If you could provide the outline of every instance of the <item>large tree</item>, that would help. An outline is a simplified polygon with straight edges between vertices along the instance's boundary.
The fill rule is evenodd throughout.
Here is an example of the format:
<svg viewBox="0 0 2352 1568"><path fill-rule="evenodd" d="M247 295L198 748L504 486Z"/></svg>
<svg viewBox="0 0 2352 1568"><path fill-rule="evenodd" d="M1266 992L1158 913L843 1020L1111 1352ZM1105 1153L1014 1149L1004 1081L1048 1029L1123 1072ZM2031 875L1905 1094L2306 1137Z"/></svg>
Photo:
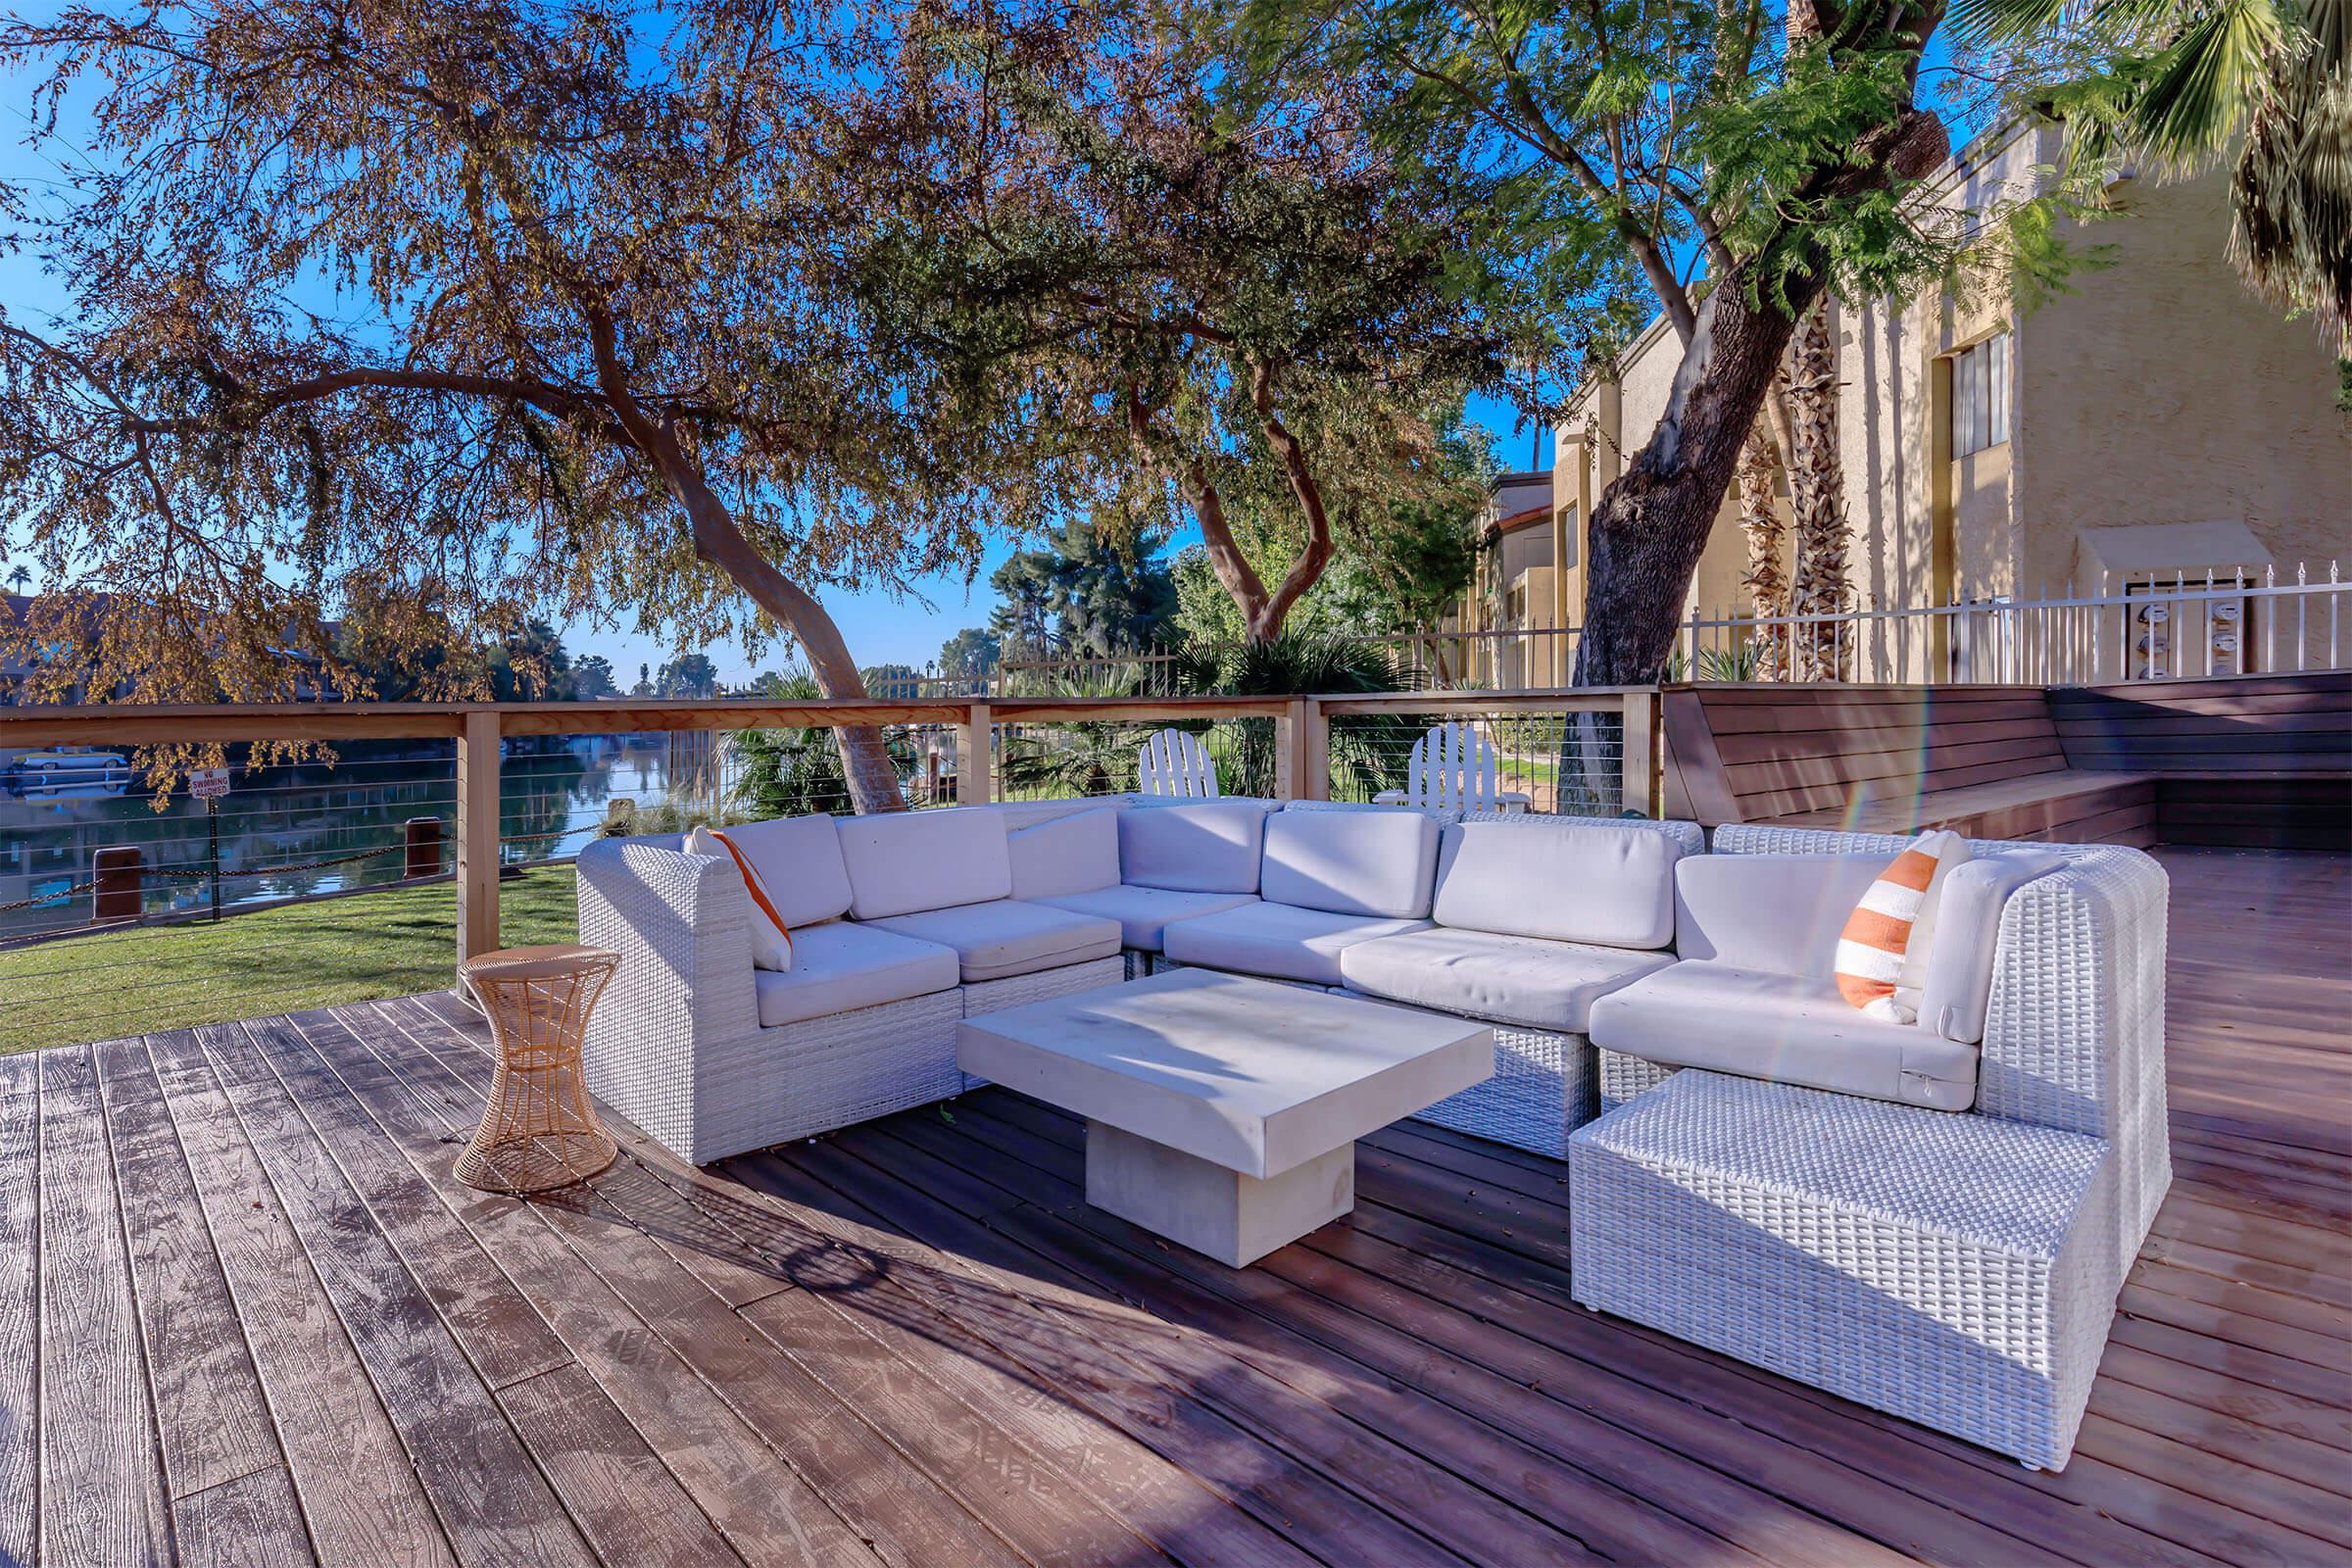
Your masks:
<svg viewBox="0 0 2352 1568"><path fill-rule="evenodd" d="M635 17L591 4L486 5L435 0L179 0L160 6L83 7L0 27L0 62L36 79L35 146L69 174L36 202L13 191L18 246L40 255L73 295L61 320L0 316L0 475L20 533L53 580L112 594L106 671L149 701L286 696L285 645L327 647L324 618L362 595L420 638L438 621L634 616L681 645L788 633L831 698L864 695L854 659L815 589L880 583L975 554L977 515L1019 524L1029 504L1013 469L991 468L988 417L904 354L878 359L839 264L856 251L866 210L839 181L837 99L858 70L853 13L742 0L693 0ZM896 807L899 788L878 733L842 730L845 764L859 808ZM86 110L85 147L65 143L57 111Z"/></svg>
<svg viewBox="0 0 2352 1568"><path fill-rule="evenodd" d="M1025 644L1032 657L1049 650L1080 659L1142 653L1166 639L1176 608L1176 591L1168 569L1156 557L1155 542L1117 528L1103 529L1084 515L1071 515L1045 548L1025 550L1008 559L992 574L991 583L1003 602L988 628L1002 641Z"/></svg>
<svg viewBox="0 0 2352 1568"><path fill-rule="evenodd" d="M1902 195L1948 151L1940 120L1917 101L1921 57L1942 17L1942 0L1811 7L1819 28L1783 47L1784 16L1757 0L1633 0L1616 5L1432 6L1421 0L1381 0L1341 10L1309 0L1258 0L1250 24L1260 70L1297 74L1309 62L1386 95L1388 135L1461 172L1470 190L1506 189L1509 203L1484 203L1481 254L1516 295L1552 321L1544 364L1561 380L1607 368L1653 308L1671 323L1683 350L1662 421L1596 503L1590 524L1588 617L1576 676L1586 685L1654 680L1664 662L1692 571L1780 368L1795 322L1831 288L1850 300L1909 291L1947 270L1965 236Z"/></svg>
<svg viewBox="0 0 2352 1568"><path fill-rule="evenodd" d="M1237 95L1204 17L1178 0L1111 0L1076 7L970 2L939 6L874 105L861 138L897 183L906 247L870 287L900 312L906 341L954 356L1051 450L1068 454L1095 495L1143 524L1171 530L1189 516L1251 641L1270 641L1334 558L1341 492L1376 469L1389 483L1416 472L1411 408L1434 389L1498 384L1501 345L1455 280L1468 226L1432 198L1438 186L1373 144L1345 94L1328 90L1266 103ZM1234 514L1243 506L1286 513L1293 548L1268 567L1244 547Z"/></svg>

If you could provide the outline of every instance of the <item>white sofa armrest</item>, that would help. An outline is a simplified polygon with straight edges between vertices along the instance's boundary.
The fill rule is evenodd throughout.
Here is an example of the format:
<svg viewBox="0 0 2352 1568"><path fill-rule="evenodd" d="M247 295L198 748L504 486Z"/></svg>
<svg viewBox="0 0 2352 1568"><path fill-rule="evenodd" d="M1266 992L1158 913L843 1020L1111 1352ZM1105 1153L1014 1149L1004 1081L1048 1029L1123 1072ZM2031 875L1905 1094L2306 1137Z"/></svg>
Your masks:
<svg viewBox="0 0 2352 1568"><path fill-rule="evenodd" d="M739 872L730 862L632 840L597 840L585 848L576 860L579 932L584 943L617 952L622 961L591 1016L582 1052L589 1089L665 1144L680 1148L692 1115L693 1069L699 1051L710 1043L754 1035L759 1029L751 932L751 905Z"/></svg>

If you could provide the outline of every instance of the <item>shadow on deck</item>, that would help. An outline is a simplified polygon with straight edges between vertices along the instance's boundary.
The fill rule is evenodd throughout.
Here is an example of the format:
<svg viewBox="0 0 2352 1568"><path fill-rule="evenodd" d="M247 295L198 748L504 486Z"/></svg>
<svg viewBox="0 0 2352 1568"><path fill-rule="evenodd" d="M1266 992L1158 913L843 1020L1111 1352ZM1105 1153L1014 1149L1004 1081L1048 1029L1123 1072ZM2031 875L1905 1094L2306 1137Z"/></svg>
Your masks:
<svg viewBox="0 0 2352 1568"><path fill-rule="evenodd" d="M1081 1205L1079 1124L998 1090L698 1173L640 1139L595 1183L530 1204L472 1193L448 1178L489 1074L481 1027L442 997L369 1004L0 1059L0 1341L20 1348L0 1359L0 1562L271 1561L717 1563L1565 1562L2305 1563L2352 1559L2352 1084L2351 860L2166 851L2174 885L2170 1060L2176 1185L2129 1284L2072 1466L2052 1477L1569 1303L1564 1166L1432 1128L1400 1124L1361 1146L1356 1214L1236 1274Z"/></svg>

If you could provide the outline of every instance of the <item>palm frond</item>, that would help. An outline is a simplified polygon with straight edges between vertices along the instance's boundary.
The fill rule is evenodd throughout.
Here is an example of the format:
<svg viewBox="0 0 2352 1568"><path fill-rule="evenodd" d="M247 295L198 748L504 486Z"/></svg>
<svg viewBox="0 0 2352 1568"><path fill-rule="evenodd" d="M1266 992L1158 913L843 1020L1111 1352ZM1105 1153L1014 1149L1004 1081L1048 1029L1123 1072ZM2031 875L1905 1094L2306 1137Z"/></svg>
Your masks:
<svg viewBox="0 0 2352 1568"><path fill-rule="evenodd" d="M2151 64L2148 80L2132 103L2132 137L2142 154L2165 172L2187 173L2212 162L2244 126L2254 107L2269 90L2269 62L2286 38L2289 21L2276 0L2226 0L2195 19Z"/></svg>

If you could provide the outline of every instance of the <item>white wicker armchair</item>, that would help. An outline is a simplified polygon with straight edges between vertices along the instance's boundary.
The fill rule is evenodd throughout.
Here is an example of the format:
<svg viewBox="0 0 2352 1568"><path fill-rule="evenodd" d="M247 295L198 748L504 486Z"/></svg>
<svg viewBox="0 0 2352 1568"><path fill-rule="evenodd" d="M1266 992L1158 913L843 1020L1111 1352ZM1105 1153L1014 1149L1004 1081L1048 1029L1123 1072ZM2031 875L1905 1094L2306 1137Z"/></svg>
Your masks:
<svg viewBox="0 0 2352 1568"><path fill-rule="evenodd" d="M577 865L580 939L622 954L622 962L590 1024L582 1055L591 1092L682 1157L700 1163L954 1096L963 1088L953 1047L964 1004L958 988L771 1029L759 1024L750 930L751 906L741 881L726 863L642 841L602 839L581 852Z"/></svg>
<svg viewBox="0 0 2352 1568"><path fill-rule="evenodd" d="M1959 1114L1706 1073L1666 1084L1673 1070L1602 1051L1603 1118L1571 1141L1576 1298L2014 1455L2030 1467L2062 1467L2070 1456L2121 1286L2171 1182L2164 1054L2168 877L2146 854L2113 846L2042 846L2069 862L2014 892L2001 909L1974 1110ZM1716 854L1894 854L1908 839L1762 826L1725 826L1715 831Z"/></svg>

